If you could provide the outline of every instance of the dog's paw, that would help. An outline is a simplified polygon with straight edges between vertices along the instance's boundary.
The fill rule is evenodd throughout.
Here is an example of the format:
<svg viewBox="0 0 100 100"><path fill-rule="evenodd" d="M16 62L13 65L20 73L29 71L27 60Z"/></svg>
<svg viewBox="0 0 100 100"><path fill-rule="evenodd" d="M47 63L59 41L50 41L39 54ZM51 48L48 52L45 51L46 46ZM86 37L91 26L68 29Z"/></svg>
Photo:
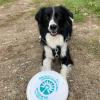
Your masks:
<svg viewBox="0 0 100 100"><path fill-rule="evenodd" d="M61 74L65 79L69 77L69 72L71 71L71 67L72 65L71 64L67 66L63 64L60 72Z"/></svg>

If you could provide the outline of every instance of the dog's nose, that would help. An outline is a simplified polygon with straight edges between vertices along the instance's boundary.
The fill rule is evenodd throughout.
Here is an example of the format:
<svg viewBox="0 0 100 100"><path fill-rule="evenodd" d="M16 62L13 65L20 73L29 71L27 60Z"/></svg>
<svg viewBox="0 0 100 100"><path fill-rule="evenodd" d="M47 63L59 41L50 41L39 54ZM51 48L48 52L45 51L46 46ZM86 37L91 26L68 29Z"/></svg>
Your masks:
<svg viewBox="0 0 100 100"><path fill-rule="evenodd" d="M52 24L51 26L50 24L50 29L53 30L53 31L57 29L57 25L56 24Z"/></svg>

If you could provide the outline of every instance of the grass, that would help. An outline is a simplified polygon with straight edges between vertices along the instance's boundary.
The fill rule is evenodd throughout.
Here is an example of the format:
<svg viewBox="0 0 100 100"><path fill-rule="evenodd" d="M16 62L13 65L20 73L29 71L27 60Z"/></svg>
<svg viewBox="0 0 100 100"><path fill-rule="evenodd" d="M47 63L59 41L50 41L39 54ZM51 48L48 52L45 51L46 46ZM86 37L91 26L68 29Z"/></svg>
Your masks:
<svg viewBox="0 0 100 100"><path fill-rule="evenodd" d="M100 17L100 0L32 0L34 4L36 4L38 8L44 6L48 6L59 5L63 5L68 8L73 12L74 16L74 20L78 22L82 21L86 18L84 17L87 16L92 13L95 14L96 14L97 17ZM11 2L16 0L0 0L0 5L1 5Z"/></svg>
<svg viewBox="0 0 100 100"><path fill-rule="evenodd" d="M78 22L82 21L86 18L85 17L91 14L96 14L97 17L100 17L100 0L43 0L45 1L39 0L33 0L34 3L38 5L37 6L38 8L44 6L48 6L59 5L63 5L68 8L73 12L74 16L74 20Z"/></svg>
<svg viewBox="0 0 100 100"><path fill-rule="evenodd" d="M74 13L74 17L75 21L82 21L85 17L86 16L93 13L97 15L96 16L100 17L100 0L64 0L64 4L67 8L72 9L70 10Z"/></svg>
<svg viewBox="0 0 100 100"><path fill-rule="evenodd" d="M11 2L16 0L0 0L0 5L1 5Z"/></svg>

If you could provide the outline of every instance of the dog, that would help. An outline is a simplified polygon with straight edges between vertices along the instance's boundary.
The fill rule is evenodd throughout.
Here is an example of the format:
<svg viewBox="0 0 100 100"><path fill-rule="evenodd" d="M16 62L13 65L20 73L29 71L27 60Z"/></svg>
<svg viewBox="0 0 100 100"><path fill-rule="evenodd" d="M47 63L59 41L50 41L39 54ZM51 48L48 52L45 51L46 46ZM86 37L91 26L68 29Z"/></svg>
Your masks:
<svg viewBox="0 0 100 100"><path fill-rule="evenodd" d="M73 16L72 12L71 12L66 8L62 6L56 6L52 7L46 7L40 8L40 10L36 13L35 18L38 24L40 34L41 38L41 42L43 45L42 63L43 67L42 68L42 70L51 70L51 66L53 59L54 59L58 58L61 64L61 68L60 72L64 77L65 78L66 78L71 68L71 65L73 65L73 62L71 58L69 49L68 45L68 41L69 41L72 35L73 18Z"/></svg>

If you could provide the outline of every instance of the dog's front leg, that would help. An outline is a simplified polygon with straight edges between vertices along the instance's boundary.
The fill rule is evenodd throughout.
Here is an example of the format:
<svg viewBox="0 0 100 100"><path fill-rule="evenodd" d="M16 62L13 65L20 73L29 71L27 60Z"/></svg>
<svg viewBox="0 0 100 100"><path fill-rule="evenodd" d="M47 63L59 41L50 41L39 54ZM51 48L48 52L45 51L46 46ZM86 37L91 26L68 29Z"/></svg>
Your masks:
<svg viewBox="0 0 100 100"><path fill-rule="evenodd" d="M69 52L69 48L67 48L65 52L67 53L64 53L65 55L61 57L61 69L60 73L62 74L65 79L66 79L66 76L67 78L71 69L72 64L73 66L73 61L72 60Z"/></svg>
<svg viewBox="0 0 100 100"><path fill-rule="evenodd" d="M42 62L42 66L43 64L42 69L43 70L51 70L51 65L53 57L52 51L50 47L46 46L44 46L42 60L43 58Z"/></svg>
<svg viewBox="0 0 100 100"><path fill-rule="evenodd" d="M51 65L52 59L48 58L46 58L43 60L43 64L42 69L43 71L50 70L51 70Z"/></svg>

